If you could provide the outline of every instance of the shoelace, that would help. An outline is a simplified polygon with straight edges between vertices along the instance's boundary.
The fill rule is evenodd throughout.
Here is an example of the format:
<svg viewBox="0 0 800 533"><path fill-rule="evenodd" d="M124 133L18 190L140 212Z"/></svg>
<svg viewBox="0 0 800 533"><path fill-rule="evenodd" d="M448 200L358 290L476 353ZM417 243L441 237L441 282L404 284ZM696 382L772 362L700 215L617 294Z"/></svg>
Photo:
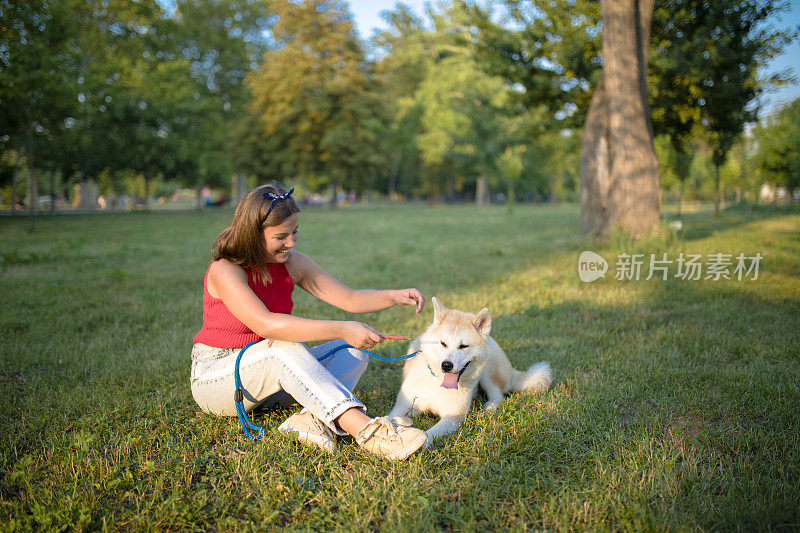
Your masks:
<svg viewBox="0 0 800 533"><path fill-rule="evenodd" d="M312 417L313 421L314 428L318 430L322 434L330 438L334 437L330 430L322 421L315 417Z"/></svg>
<svg viewBox="0 0 800 533"><path fill-rule="evenodd" d="M382 428L386 428L389 438L393 440L400 438L395 426L387 417L374 418L369 424L368 422L369 429L368 433L362 437L362 442L366 442L370 438Z"/></svg>

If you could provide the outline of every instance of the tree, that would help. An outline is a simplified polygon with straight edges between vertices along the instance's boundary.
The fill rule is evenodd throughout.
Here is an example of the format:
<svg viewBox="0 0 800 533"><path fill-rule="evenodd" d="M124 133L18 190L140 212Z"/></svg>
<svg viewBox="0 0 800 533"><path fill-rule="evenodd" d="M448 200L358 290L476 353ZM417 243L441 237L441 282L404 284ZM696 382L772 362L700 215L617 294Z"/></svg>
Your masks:
<svg viewBox="0 0 800 533"><path fill-rule="evenodd" d="M650 83L654 125L657 132L668 134L682 166L678 178L685 178L686 147L690 138L702 136L713 151L712 158L715 168L715 212L719 212L720 194L720 169L746 123L755 121L759 109L753 104L761 93L791 80L789 73L778 73L761 77L758 72L796 36L795 31L777 30L765 25L766 20L788 7L781 1L723 0L708 3L704 0L657 0L653 25L653 58L651 62Z"/></svg>
<svg viewBox="0 0 800 533"><path fill-rule="evenodd" d="M515 183L523 172L524 168L524 157L527 147L524 145L513 145L507 147L503 153L498 157L498 169L501 176L506 182L507 187L506 198L508 212L512 213L515 202Z"/></svg>
<svg viewBox="0 0 800 533"><path fill-rule="evenodd" d="M68 77L69 67L75 60L72 44L76 34L75 25L68 6L65 2L10 2L6 0L0 3L0 102L3 133L16 149L18 162L23 151L28 169L30 209L30 231L34 230L34 218L37 210L38 192L36 168L38 147L58 130L73 110L76 91L75 82ZM14 182L12 189L17 190Z"/></svg>
<svg viewBox="0 0 800 533"><path fill-rule="evenodd" d="M721 178L721 182L732 189L735 195L735 204L740 202L749 194L753 198L758 198L758 185L757 181L758 175L751 157L747 155L752 152L753 139L741 135L738 140L728 152L728 156L724 164L720 170Z"/></svg>
<svg viewBox="0 0 800 533"><path fill-rule="evenodd" d="M581 230L583 234L605 235L618 226L636 238L647 234L658 228L660 193L657 161L653 145L653 135L649 115L646 80L650 24L653 11L653 0L603 0L601 4L603 27L602 37L603 71L594 92L585 125L581 153Z"/></svg>
<svg viewBox="0 0 800 533"><path fill-rule="evenodd" d="M781 109L765 122L754 130L753 136L757 143L757 149L753 159L757 170L763 180L771 183L776 186L788 187L790 193L800 186L800 153L798 149L800 145L800 97Z"/></svg>
<svg viewBox="0 0 800 533"><path fill-rule="evenodd" d="M788 32L778 32L758 27L770 16L784 7L778 2L737 1L739 2L709 2L707 15L716 25L709 38L714 40L718 56L706 78L706 84L710 89L701 108L702 119L707 131L707 139L713 151L713 161L715 168L715 215L719 214L720 200L720 168L725 161L728 152L742 131L746 123L755 121L758 111L757 107L747 107L764 89L765 83L758 78L758 69L770 58L778 53L782 48L781 44L792 38ZM777 75L772 77L772 83L780 83L784 79ZM704 52L705 58L710 52Z"/></svg>
<svg viewBox="0 0 800 533"><path fill-rule="evenodd" d="M735 98L719 87L727 83L738 83L740 70L753 79L750 63L736 63L737 47L753 51L761 66L793 38L793 32L776 31L763 25L767 18L787 6L781 2L722 1L711 3L701 0L658 0L655 4L650 50L643 55L650 58L647 74L651 115L655 132L667 135L674 151L678 179L685 180L691 160L690 147L693 139L703 134L707 143L731 142L731 137L710 132L709 126L737 122L726 109ZM497 23L489 10L472 3L455 2L463 12L462 23L474 42L475 56L486 71L497 74L524 89L518 93L520 101L529 108L540 103L554 117L545 128L551 130L573 127L583 122L588 108L587 99L592 96L591 87L603 88L598 79L600 72L599 43L600 35L598 3L577 0L542 2L508 0L504 3L512 24ZM784 73L756 80L757 93L789 79ZM728 22L739 20L739 28L727 27ZM750 35L741 33L749 27ZM747 19L757 19L755 25Z"/></svg>
<svg viewBox="0 0 800 533"><path fill-rule="evenodd" d="M501 31L482 8L465 2L457 2L439 12L428 10L428 16L433 24L433 31L423 31L421 22L402 4L386 16L392 28L378 35L373 41L383 53L377 69L382 76L384 92L395 118L390 131L394 149L391 153L398 169L415 169L415 163L422 158L416 174L423 178L413 192L426 194L431 201L443 193L453 199L465 191L474 190L477 203L487 203L489 185L513 189L518 185L515 170L508 174L504 172L520 165L519 174L524 171L528 159L520 145L531 143L530 135L541 130L544 105L537 105L528 110L520 101L521 88L512 85L504 78L489 71L486 58L480 58L477 51L484 31ZM413 182L415 177L403 176L405 186Z"/></svg>
<svg viewBox="0 0 800 533"><path fill-rule="evenodd" d="M680 217L686 182L692 158L689 150L691 141L701 126L700 109L696 101L702 91L701 79L691 65L702 51L692 48L695 34L702 38L706 28L699 24L691 24L698 19L690 17L691 9L679 0L658 0L655 5L651 34L651 51L648 74L649 102L651 106L651 117L655 134L666 136L671 148L668 164L679 184L678 216ZM682 24L676 21L687 22Z"/></svg>
<svg viewBox="0 0 800 533"><path fill-rule="evenodd" d="M422 126L419 142L422 155L426 164L436 170L441 179L431 183L431 189L425 192L436 195L446 192L451 196L467 181L476 182L476 200L479 205L486 203L488 196L487 180L497 174L496 160L505 149L508 142L507 135L508 124L503 115L507 113L508 95L503 79L489 76L479 70L469 57L457 53L444 58L432 68L416 94L423 109Z"/></svg>
<svg viewBox="0 0 800 533"><path fill-rule="evenodd" d="M102 175L110 182L132 170L141 174L148 190L151 178L163 176L195 185L200 181L226 184L232 168L226 149L232 126L240 120L249 94L244 82L246 72L256 66L267 43L264 31L268 26L267 6L259 0L179 1L174 17L169 18L156 0L87 2L79 0L57 0L50 2L0 3L0 62L0 111L5 148L18 152L13 159L17 168L22 160L29 165L31 208L36 209L36 172L50 172L52 192L56 175L84 182ZM47 159L33 157L46 146Z"/></svg>
<svg viewBox="0 0 800 533"><path fill-rule="evenodd" d="M600 11L597 2L574 0L540 2L509 0L504 3L509 19L496 23L491 12L474 3L456 2L453 7L460 12L465 39L474 48L476 60L488 73L501 76L514 87L517 101L538 117L537 128L528 131L529 154L543 153L538 144L568 147L570 138L559 135L584 123L593 86L602 87L598 82L602 62L600 56ZM546 184L542 189L552 198L568 189L572 180L567 161L560 162L562 168L549 168L545 173L541 163L548 167L552 154L545 151L538 166L531 169L531 173L545 179ZM618 186L614 186L616 204L624 205L625 195ZM649 151L651 175L655 175L656 164L651 141ZM593 196L607 211L611 206L611 199L599 198L599 193ZM646 99L641 106L643 131L647 131ZM657 180L648 187L655 190L657 222L658 184ZM646 37L641 45L644 66L647 58ZM601 90L601 103L603 108L608 102L607 94ZM621 155L633 154L627 147L616 152ZM635 221L647 219L636 214L628 218ZM623 221L615 219L606 222L610 227ZM626 118L617 122L629 125L636 124ZM595 108L594 121L607 114L599 113ZM632 190L643 190L637 184ZM593 230L602 233L609 228ZM623 159L616 165L621 168Z"/></svg>
<svg viewBox="0 0 800 533"><path fill-rule="evenodd" d="M503 4L507 12L508 21L495 22L491 12L475 4L456 2L455 7L463 10L465 23L469 25L476 58L490 74L501 76L519 88L517 95L519 101L529 109L544 108L550 119L547 129L561 129L578 127L583 124L591 95L591 87L596 84L600 70L600 11L597 2L589 0L554 0L547 2L516 0L505 0Z"/></svg>
<svg viewBox="0 0 800 533"><path fill-rule="evenodd" d="M383 125L386 121L375 88L375 81L353 28L353 24L345 2L340 1L310 0L302 3L286 2L276 5L278 18L273 31L278 46L264 54L262 69L251 76L250 82L253 98L250 110L254 116L243 129L239 129L240 157L252 160L259 167L252 170L263 176L278 179L303 177L312 188L328 184L332 194L331 206L335 206L338 186L362 188L369 183L385 163L385 157L378 148Z"/></svg>
<svg viewBox="0 0 800 533"><path fill-rule="evenodd" d="M421 177L423 173L423 167L418 140L423 112L423 106L414 96L434 61L433 34L424 30L422 20L407 6L399 2L393 11L382 12L383 19L389 25L389 29L378 33L372 37L373 54L379 58L375 65L376 74L380 82L379 88L381 101L390 118L383 136L388 162L386 190L390 200L396 191L411 195L419 193L422 189Z"/></svg>
<svg viewBox="0 0 800 533"><path fill-rule="evenodd" d="M173 23L166 19L163 9L153 0L132 3L125 0L110 0L97 12L87 13L86 21L91 39L84 43L85 52L92 61L86 67L83 97L85 104L73 134L84 135L93 143L80 145L85 156L80 165L80 180L107 170L113 176L124 175L126 170L133 170L145 179L144 209L149 209L151 180L160 176L193 179L198 172L208 128L203 128L201 117L209 114L208 99L197 98L197 84L190 75L190 59L170 53L175 31Z"/></svg>
<svg viewBox="0 0 800 533"><path fill-rule="evenodd" d="M250 93L247 83L247 74L257 69L263 55L269 48L268 35L271 28L271 11L264 0L179 0L172 18L160 24L159 33L164 36L162 47L164 51L162 58L182 59L188 61L189 74L193 83L193 97L196 108L191 134L196 163L196 172L185 176L184 183L197 188L199 197L201 185L226 186L232 173L243 173L247 170L235 164L236 145L234 141L234 129L245 120Z"/></svg>
<svg viewBox="0 0 800 533"><path fill-rule="evenodd" d="M70 45L76 60L61 66L60 72L72 80L75 88L74 108L56 135L50 136L48 165L57 169L65 176L75 175L77 181L86 181L104 172L112 176L130 168L142 173L148 185L151 177L174 169L190 170L193 162L189 150L177 148L180 143L187 140L186 135L173 135L191 122L188 111L195 103L191 97L188 61L163 57L161 49L163 33L158 31L165 12L154 0L135 2L124 0L111 0L101 3L61 0L58 4L68 7L78 30ZM177 163L174 156L182 152L183 162Z"/></svg>

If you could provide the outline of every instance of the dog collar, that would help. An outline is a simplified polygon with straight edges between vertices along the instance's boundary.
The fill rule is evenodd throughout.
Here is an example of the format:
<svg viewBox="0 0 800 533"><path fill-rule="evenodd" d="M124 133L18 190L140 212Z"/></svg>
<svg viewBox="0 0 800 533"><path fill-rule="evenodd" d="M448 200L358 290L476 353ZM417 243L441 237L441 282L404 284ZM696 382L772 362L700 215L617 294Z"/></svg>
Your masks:
<svg viewBox="0 0 800 533"><path fill-rule="evenodd" d="M426 363L426 365L429 371L433 377L437 377L436 373L434 372L428 363Z"/></svg>

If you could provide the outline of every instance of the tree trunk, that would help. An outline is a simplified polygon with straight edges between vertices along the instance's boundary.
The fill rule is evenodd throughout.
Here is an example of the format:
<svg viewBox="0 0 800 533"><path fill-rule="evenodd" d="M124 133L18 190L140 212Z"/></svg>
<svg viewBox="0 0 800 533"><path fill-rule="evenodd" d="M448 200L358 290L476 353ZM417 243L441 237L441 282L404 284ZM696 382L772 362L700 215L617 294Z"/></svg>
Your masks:
<svg viewBox="0 0 800 533"><path fill-rule="evenodd" d="M338 179L331 179L329 186L329 192L331 196L330 200L329 205L331 209L336 209L338 206Z"/></svg>
<svg viewBox="0 0 800 533"><path fill-rule="evenodd" d="M148 212L150 209L149 201L150 195L150 178L149 173L146 169L143 174L145 182L145 195L143 207L144 211Z"/></svg>
<svg viewBox="0 0 800 533"><path fill-rule="evenodd" d="M236 175L237 193L235 197L235 202L234 206L238 205L246 195L248 193L247 180L247 176L242 173L237 173Z"/></svg>
<svg viewBox="0 0 800 533"><path fill-rule="evenodd" d="M12 180L11 199L11 209L12 215L16 215L17 199L17 190L19 182L19 175L21 167L22 154L23 150L22 143L22 130L21 127L17 139L17 149Z"/></svg>
<svg viewBox="0 0 800 533"><path fill-rule="evenodd" d="M452 173L448 182L446 199L447 203L451 203L455 202L460 199L456 198L455 181L455 177Z"/></svg>
<svg viewBox="0 0 800 533"><path fill-rule="evenodd" d="M400 163L398 157L394 162L390 171L389 176L387 190L387 195L389 203L392 203L394 194L396 188L397 178L399 174Z"/></svg>
<svg viewBox="0 0 800 533"><path fill-rule="evenodd" d="M609 151L608 108L604 71L600 76L592 98L584 127L580 157L581 181L581 234L602 234L610 224L609 186L611 164Z"/></svg>
<svg viewBox="0 0 800 533"><path fill-rule="evenodd" d="M719 215L720 201L720 169L719 165L715 165L715 210L714 215L717 216Z"/></svg>
<svg viewBox="0 0 800 533"><path fill-rule="evenodd" d="M582 234L605 235L618 226L638 239L658 228L660 196L657 161L653 145L653 137L646 97L647 52L654 0L604 0L601 4L603 27L603 48L604 66L585 123L581 153L581 228Z"/></svg>
<svg viewBox="0 0 800 533"><path fill-rule="evenodd" d="M56 209L55 204L56 206L56 172L51 170L50 175L50 212L51 214L55 213Z"/></svg>
<svg viewBox="0 0 800 533"><path fill-rule="evenodd" d="M35 226L35 218L38 206L38 187L37 178L34 169L34 154L33 131L33 126L30 109L28 109L27 150L27 158L30 203L29 206L29 232L34 232Z"/></svg>
<svg viewBox="0 0 800 533"><path fill-rule="evenodd" d="M477 178L476 187L476 203L478 207L485 207L488 203L489 194L486 176L482 174Z"/></svg>
<svg viewBox="0 0 800 533"><path fill-rule="evenodd" d="M680 218L682 213L682 203L684 195L684 188L685 180L680 180L679 195L679 200L677 213L677 217Z"/></svg>

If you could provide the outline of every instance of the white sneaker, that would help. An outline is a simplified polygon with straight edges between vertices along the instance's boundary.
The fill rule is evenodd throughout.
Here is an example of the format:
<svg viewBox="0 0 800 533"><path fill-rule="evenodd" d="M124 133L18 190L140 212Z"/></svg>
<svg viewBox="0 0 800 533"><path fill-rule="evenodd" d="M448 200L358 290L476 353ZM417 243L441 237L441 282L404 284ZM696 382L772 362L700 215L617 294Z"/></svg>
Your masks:
<svg viewBox="0 0 800 533"><path fill-rule="evenodd" d="M299 441L308 444L316 446L331 454L336 451L335 435L324 423L313 415L310 411L303 409L298 413L294 414L287 419L279 426L278 430L287 435L295 434Z"/></svg>
<svg viewBox="0 0 800 533"><path fill-rule="evenodd" d="M361 429L355 437L356 442L367 451L391 460L403 460L421 448L427 442L427 436L424 431L411 426L411 420L405 417L394 417L390 419L386 417L374 418Z"/></svg>

